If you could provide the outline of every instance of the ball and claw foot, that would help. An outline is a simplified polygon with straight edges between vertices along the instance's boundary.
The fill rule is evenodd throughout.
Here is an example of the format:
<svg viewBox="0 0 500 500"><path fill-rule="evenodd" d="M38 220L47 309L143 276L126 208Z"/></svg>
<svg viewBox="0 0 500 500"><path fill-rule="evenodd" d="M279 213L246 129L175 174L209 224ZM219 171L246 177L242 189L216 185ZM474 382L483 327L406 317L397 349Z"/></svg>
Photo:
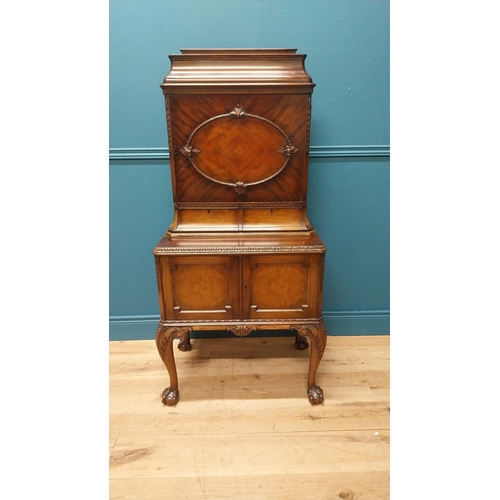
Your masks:
<svg viewBox="0 0 500 500"><path fill-rule="evenodd" d="M314 385L308 388L308 394L309 402L313 405L319 404L323 403L324 400L323 391L319 386L315 385Z"/></svg>
<svg viewBox="0 0 500 500"><path fill-rule="evenodd" d="M177 390L173 390L169 387L164 390L164 391L162 395L162 401L163 405L170 406L175 406L177 403L179 399L179 391Z"/></svg>

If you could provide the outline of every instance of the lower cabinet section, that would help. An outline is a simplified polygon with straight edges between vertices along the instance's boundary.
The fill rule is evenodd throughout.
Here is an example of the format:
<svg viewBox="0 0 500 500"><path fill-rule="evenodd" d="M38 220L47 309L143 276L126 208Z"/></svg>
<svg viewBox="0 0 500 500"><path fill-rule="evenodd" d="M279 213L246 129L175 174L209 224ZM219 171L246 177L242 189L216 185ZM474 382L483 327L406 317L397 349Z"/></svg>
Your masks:
<svg viewBox="0 0 500 500"><path fill-rule="evenodd" d="M173 406L179 401L179 387L173 349L173 339L179 338L178 348L183 352L191 349L190 334L191 330L227 330L242 338L256 330L290 329L296 332L295 345L297 349L311 348L307 384L307 396L311 404L323 403L323 391L315 382L316 372L326 346L327 334L321 314L321 307L324 251L256 254L199 254L185 255L173 254L161 255L161 247L155 257L161 317L156 336L157 348L169 374L170 384L163 392L161 399L164 405Z"/></svg>
<svg viewBox="0 0 500 500"><path fill-rule="evenodd" d="M321 314L321 283L323 254L298 254L238 255L156 256L160 307L162 319L211 321L211 320L258 319L275 319L314 318Z"/></svg>

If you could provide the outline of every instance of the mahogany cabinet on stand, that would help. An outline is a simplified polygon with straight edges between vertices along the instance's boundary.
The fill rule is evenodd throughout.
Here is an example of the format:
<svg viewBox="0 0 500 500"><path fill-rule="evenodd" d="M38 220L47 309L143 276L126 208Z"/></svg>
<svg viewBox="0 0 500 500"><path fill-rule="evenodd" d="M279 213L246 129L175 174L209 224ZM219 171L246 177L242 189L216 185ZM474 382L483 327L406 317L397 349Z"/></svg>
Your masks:
<svg viewBox="0 0 500 500"><path fill-rule="evenodd" d="M308 400L313 404L323 403L323 390L315 383L316 373L326 345L327 335L322 316L322 299L325 247L307 218L306 205L311 98L314 85L304 66L305 55L297 54L295 49L189 49L170 56L171 69L161 86L165 99L175 219L154 250L161 316L156 337L158 350L170 377L170 385L162 394L162 404L173 406L179 401L179 387L173 349L173 338L181 338L178 348L183 351L191 349L190 332L224 329L243 337L256 330L263 331L290 329L296 331L295 346L299 349L307 349L309 336L311 347L307 386Z"/></svg>

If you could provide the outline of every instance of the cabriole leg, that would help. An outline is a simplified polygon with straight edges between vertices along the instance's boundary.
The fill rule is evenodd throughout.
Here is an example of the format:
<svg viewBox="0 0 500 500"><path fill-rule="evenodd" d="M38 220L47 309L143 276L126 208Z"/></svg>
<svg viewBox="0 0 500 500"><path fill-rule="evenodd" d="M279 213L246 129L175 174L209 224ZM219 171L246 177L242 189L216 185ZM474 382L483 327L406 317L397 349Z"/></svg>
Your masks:
<svg viewBox="0 0 500 500"><path fill-rule="evenodd" d="M162 398L162 403L168 406L172 406L176 405L179 399L178 381L176 367L173 352L173 342L174 338L188 334L191 328L177 327L169 327L160 325L158 327L156 335L156 343L159 354L164 363L170 378L170 386L163 391Z"/></svg>
<svg viewBox="0 0 500 500"><path fill-rule="evenodd" d="M324 400L323 391L315 382L317 370L326 346L327 336L326 330L323 322L322 321L318 324L308 324L297 327L293 327L300 335L309 337L311 341L311 349L308 376L308 387L307 392L310 403L314 405L323 403Z"/></svg>

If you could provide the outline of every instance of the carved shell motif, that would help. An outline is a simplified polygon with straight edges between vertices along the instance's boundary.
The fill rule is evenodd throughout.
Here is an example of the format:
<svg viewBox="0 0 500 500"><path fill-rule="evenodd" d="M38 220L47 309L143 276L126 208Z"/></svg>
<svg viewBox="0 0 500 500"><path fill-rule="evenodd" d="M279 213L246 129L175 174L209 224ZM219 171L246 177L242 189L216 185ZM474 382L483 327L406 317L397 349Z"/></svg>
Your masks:
<svg viewBox="0 0 500 500"><path fill-rule="evenodd" d="M256 330L256 327L252 327L248 325L235 325L237 326L228 327L227 330L232 332L233 333L237 336L242 337L249 335L251 332Z"/></svg>

